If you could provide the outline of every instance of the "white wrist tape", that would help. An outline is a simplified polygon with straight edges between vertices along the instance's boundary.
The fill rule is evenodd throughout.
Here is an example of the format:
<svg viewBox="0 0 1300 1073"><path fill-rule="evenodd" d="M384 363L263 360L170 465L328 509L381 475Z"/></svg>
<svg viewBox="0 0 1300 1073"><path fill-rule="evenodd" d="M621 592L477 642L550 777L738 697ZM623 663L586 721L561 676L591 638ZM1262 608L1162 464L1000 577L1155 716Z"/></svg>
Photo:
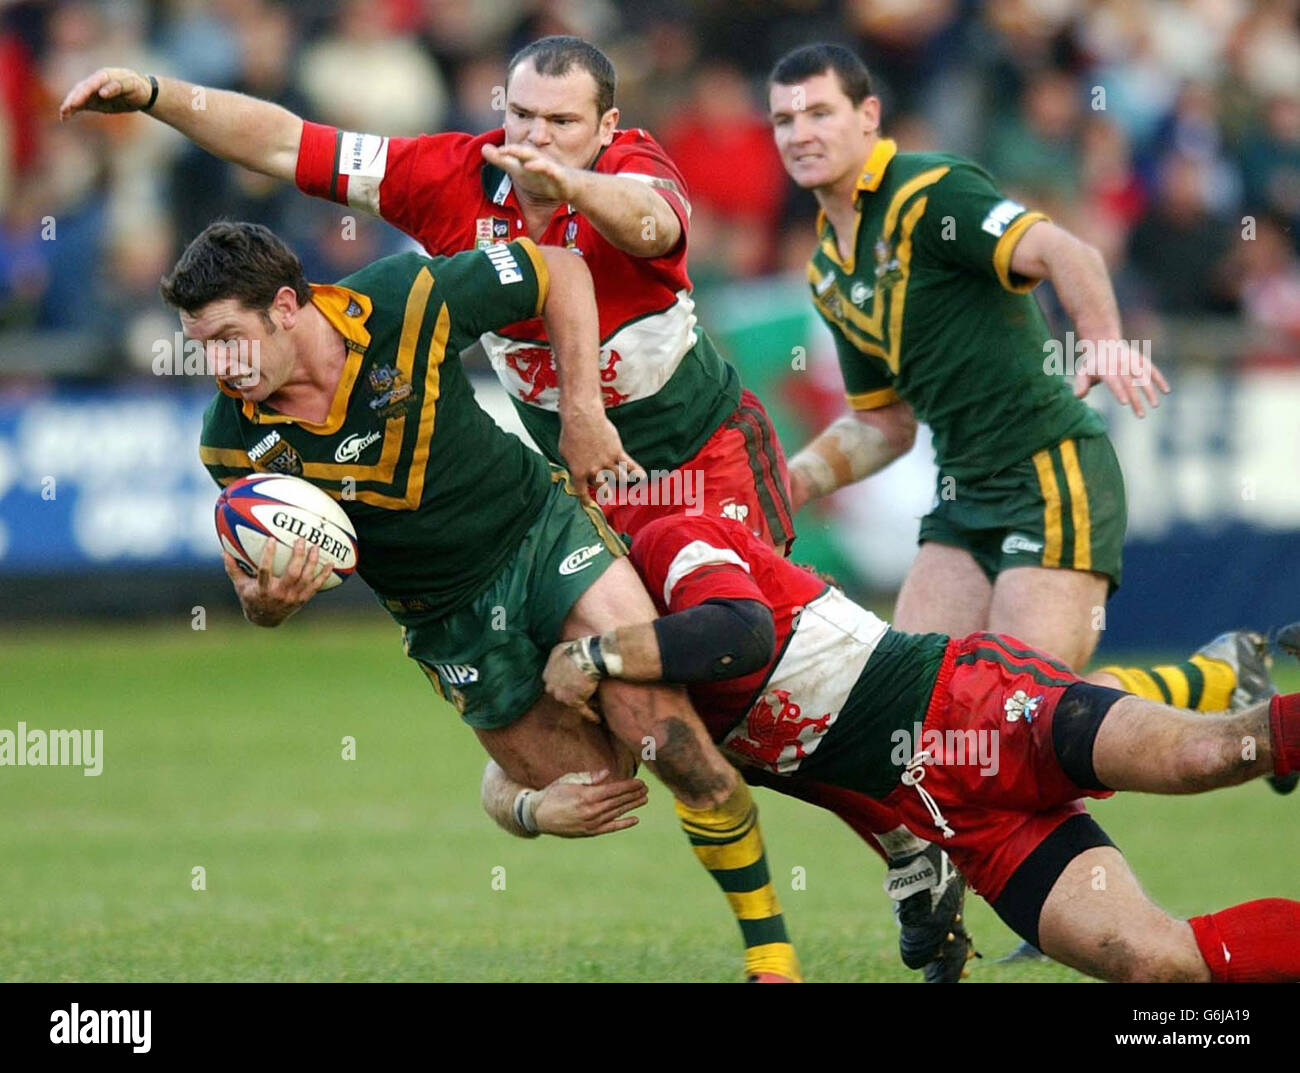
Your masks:
<svg viewBox="0 0 1300 1073"><path fill-rule="evenodd" d="M594 681L598 680L601 676L592 652L593 636L587 636L569 643L566 650L573 662L584 675Z"/></svg>
<svg viewBox="0 0 1300 1073"><path fill-rule="evenodd" d="M519 827L531 834L538 834L539 830L536 824L535 811L539 795L537 791L525 788L520 790L515 799L513 809L515 820Z"/></svg>
<svg viewBox="0 0 1300 1073"><path fill-rule="evenodd" d="M809 448L797 454L790 462L789 467L791 471L800 473L809 487L812 498L817 498L828 494L836 489L838 485L833 469L829 462L813 449Z"/></svg>
<svg viewBox="0 0 1300 1073"><path fill-rule="evenodd" d="M616 645L602 645L602 654L606 669L607 676L617 678L622 677L624 666L621 655Z"/></svg>

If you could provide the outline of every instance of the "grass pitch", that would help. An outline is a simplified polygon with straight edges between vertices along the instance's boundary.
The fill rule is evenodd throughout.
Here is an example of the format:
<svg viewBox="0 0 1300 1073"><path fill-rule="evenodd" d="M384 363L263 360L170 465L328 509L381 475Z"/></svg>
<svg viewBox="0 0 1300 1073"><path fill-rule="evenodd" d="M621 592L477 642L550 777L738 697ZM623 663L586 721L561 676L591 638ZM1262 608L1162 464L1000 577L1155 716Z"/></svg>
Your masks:
<svg viewBox="0 0 1300 1073"><path fill-rule="evenodd" d="M0 634L0 728L103 728L104 769L88 778L77 768L0 768L0 980L13 981L739 980L739 935L721 896L693 858L676 824L669 795L655 782L638 828L592 840L516 840L495 829L477 804L483 756L474 738L401 653L396 629L383 618L361 621L309 614L275 631L256 630L237 619L213 619L198 633L187 620L143 628L71 628ZM1156 899L1174 913L1191 914L1266 895L1300 897L1293 832L1300 795L1286 800L1259 783L1183 800L1129 794L1092 807ZM900 964L879 862L833 816L758 790L772 871L808 976L815 981L920 981ZM994 965L1017 940L982 902L972 898L968 919L986 960L973 963L972 981L1067 981L1082 977L1055 964ZM1300 672L1281 667L1281 687L1300 690ZM791 889L796 867L806 874L806 890ZM355 760L341 757L348 736L355 738ZM204 869L205 890L193 890L195 867Z"/></svg>

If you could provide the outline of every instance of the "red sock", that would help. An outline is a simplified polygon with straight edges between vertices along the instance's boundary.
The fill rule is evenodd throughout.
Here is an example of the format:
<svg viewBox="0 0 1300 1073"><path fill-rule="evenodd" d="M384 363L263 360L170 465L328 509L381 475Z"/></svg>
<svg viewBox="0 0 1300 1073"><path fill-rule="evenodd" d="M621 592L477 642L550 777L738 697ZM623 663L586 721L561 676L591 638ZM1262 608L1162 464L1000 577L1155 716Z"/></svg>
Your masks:
<svg viewBox="0 0 1300 1073"><path fill-rule="evenodd" d="M1282 776L1300 769L1300 694L1277 694L1271 700L1269 710L1269 722L1275 775Z"/></svg>
<svg viewBox="0 0 1300 1073"><path fill-rule="evenodd" d="M1277 898L1252 901L1189 920L1197 943L1216 983L1274 982L1300 982L1300 902Z"/></svg>

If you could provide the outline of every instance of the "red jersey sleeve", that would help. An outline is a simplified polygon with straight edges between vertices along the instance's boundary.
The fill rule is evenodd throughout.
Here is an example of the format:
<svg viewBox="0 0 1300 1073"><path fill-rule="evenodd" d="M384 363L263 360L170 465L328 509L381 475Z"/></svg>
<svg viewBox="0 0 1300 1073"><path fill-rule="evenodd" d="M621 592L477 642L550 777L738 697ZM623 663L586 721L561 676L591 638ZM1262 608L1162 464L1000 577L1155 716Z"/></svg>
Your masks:
<svg viewBox="0 0 1300 1073"><path fill-rule="evenodd" d="M304 122L295 180L301 191L377 215L420 241L431 255L448 255L464 249L460 234L464 204L477 197L482 163L481 146L493 136L446 133L409 138L350 132L326 125Z"/></svg>
<svg viewBox="0 0 1300 1073"><path fill-rule="evenodd" d="M711 599L743 599L756 601L771 609L772 605L753 576L747 556L749 532L732 520L706 517L672 516L658 519L637 531L629 556L661 614L687 609Z"/></svg>
<svg viewBox="0 0 1300 1073"><path fill-rule="evenodd" d="M594 168L595 172L633 179L646 183L667 202L679 219L683 236L687 235L691 209L686 184L675 164L659 144L647 131L638 128L626 131L598 159ZM684 241L663 257L670 258L678 256L685 248Z"/></svg>

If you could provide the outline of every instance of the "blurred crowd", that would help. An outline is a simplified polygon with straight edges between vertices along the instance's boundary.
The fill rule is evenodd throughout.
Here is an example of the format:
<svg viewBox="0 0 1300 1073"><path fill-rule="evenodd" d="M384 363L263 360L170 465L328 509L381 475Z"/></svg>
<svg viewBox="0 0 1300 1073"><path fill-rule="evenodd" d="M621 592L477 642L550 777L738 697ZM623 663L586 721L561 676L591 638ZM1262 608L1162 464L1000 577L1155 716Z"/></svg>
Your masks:
<svg viewBox="0 0 1300 1073"><path fill-rule="evenodd" d="M600 44L616 63L623 126L645 126L655 133L685 174L694 206L691 267L698 286L801 268L812 245L813 199L790 185L775 154L765 113L764 77L780 54L810 40L835 40L855 47L868 64L884 103L885 131L905 149L940 149L972 156L991 171L1007 193L1043 210L1103 250L1131 327L1187 317L1230 316L1287 360L1300 348L1300 0L498 0L210 0L129 0L0 2L0 341L39 332L94 342L102 371L148 368L151 339L170 336L176 325L157 297L157 283L186 241L216 215L273 225L301 251L312 279L334 279L408 242L385 225L363 218L343 227L346 209L306 199L289 188L211 158L162 125L137 115L57 120L57 103L76 81L102 65L123 65L269 98L311 119L395 135L451 129L479 132L501 123L498 93L511 52L548 33L576 33Z"/></svg>

